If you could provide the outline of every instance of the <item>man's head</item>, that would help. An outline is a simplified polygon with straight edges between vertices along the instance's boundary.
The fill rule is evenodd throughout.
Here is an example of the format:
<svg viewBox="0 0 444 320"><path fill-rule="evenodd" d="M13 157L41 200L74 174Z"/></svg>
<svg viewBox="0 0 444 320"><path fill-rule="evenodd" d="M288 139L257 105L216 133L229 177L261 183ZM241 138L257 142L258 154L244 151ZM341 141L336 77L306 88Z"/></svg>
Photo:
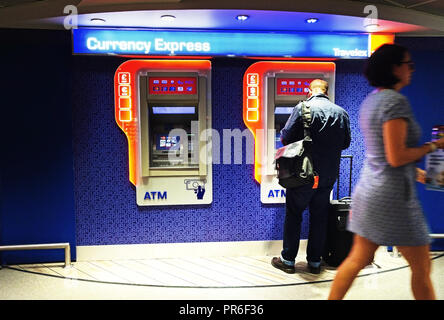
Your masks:
<svg viewBox="0 0 444 320"><path fill-rule="evenodd" d="M310 83L309 90L309 96L311 96L319 94L323 94L327 95L328 93L328 84L326 81L319 79L315 79Z"/></svg>

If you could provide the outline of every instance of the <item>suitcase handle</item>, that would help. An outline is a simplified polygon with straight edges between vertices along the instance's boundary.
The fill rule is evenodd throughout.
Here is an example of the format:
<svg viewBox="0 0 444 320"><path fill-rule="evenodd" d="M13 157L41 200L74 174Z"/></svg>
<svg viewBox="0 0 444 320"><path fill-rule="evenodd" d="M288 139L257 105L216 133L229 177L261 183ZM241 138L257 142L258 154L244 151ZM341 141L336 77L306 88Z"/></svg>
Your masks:
<svg viewBox="0 0 444 320"><path fill-rule="evenodd" d="M352 200L351 196L346 196L348 197L344 197L338 200L338 201L343 202L349 202L349 204Z"/></svg>
<svg viewBox="0 0 444 320"><path fill-rule="evenodd" d="M352 183L352 177L353 159L353 155L341 155L341 161L343 158L347 158L350 159L350 172L349 189L349 196L347 197L351 197ZM339 182L340 170L340 166L338 169L337 190L337 197L339 200ZM344 199L343 197L341 200Z"/></svg>

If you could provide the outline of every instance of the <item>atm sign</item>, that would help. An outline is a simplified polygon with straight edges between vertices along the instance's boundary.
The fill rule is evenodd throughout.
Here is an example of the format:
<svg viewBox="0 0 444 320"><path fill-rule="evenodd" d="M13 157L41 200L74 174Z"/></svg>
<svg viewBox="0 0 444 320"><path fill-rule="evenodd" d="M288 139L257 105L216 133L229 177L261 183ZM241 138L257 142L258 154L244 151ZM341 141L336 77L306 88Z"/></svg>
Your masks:
<svg viewBox="0 0 444 320"><path fill-rule="evenodd" d="M247 75L247 85L250 86L258 86L259 79L259 75L256 73L251 73Z"/></svg>
<svg viewBox="0 0 444 320"><path fill-rule="evenodd" d="M246 115L247 121L251 122L255 122L259 121L259 73L248 73L246 78L247 80L247 110Z"/></svg>
<svg viewBox="0 0 444 320"><path fill-rule="evenodd" d="M130 84L130 73L128 72L119 72L118 75L118 83L121 84Z"/></svg>
<svg viewBox="0 0 444 320"><path fill-rule="evenodd" d="M250 86L252 87L248 87L248 97L251 98L256 98L258 95L258 87L254 87Z"/></svg>

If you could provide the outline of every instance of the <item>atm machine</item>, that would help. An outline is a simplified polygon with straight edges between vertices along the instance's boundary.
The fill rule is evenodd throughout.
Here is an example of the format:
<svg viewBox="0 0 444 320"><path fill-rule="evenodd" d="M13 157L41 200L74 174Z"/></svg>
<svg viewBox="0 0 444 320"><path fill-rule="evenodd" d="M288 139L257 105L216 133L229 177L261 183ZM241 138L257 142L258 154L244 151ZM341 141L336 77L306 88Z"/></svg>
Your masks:
<svg viewBox="0 0 444 320"><path fill-rule="evenodd" d="M211 141L207 141L207 132L211 129L210 72L210 61L189 61L175 60L171 61L135 60L123 64L116 73L116 82L120 80L119 74L127 73L130 79L134 79L133 88L128 88L128 92L133 92L131 100L123 105L130 105L134 115L131 119L135 124L130 128L118 115L122 110L122 96L116 98L116 121L128 137L130 146L134 149L130 154L130 179L136 187L136 198L138 206L163 205L189 205L208 204L212 202L212 180ZM121 94L122 90L116 89L116 95Z"/></svg>
<svg viewBox="0 0 444 320"><path fill-rule="evenodd" d="M260 185L260 194L261 202L266 204L279 203L285 203L285 189L278 184L274 161L276 150L282 146L280 139L280 132L291 114L294 108L299 102L307 99L308 90L310 82L315 79L323 79L329 83L329 98L334 103L335 81L335 64L331 62L273 62L262 61L251 65L244 74L244 121L246 125L252 132L255 139L255 179Z"/></svg>
<svg viewBox="0 0 444 320"><path fill-rule="evenodd" d="M304 77L303 79L300 74L284 74L276 74L276 76L268 78L267 90L268 119L269 122L267 127L275 130L275 150L283 146L280 140L280 132L284 127L295 106L301 101L305 100L307 97L309 85L316 77L310 78ZM270 145L269 150L273 151L273 147ZM318 78L324 78L323 76Z"/></svg>

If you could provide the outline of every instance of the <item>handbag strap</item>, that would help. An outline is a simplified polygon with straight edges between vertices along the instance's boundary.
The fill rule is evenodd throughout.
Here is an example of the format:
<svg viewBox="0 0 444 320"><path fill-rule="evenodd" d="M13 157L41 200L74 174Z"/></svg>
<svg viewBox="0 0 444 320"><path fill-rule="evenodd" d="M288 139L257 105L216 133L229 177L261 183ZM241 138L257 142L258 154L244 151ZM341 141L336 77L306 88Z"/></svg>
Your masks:
<svg viewBox="0 0 444 320"><path fill-rule="evenodd" d="M303 121L304 133L304 138L307 137L311 138L310 133L311 116L310 107L305 101L302 101L301 104L301 113Z"/></svg>

